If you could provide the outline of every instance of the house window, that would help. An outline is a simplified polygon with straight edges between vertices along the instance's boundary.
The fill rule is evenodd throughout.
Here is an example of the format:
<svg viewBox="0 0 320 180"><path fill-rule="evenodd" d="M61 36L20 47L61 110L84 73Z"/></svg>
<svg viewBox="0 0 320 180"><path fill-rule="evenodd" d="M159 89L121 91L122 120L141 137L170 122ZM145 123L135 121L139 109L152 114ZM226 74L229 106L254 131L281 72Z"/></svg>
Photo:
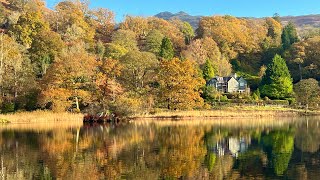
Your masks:
<svg viewBox="0 0 320 180"><path fill-rule="evenodd" d="M242 82L240 82L240 86L244 86L244 83Z"/></svg>

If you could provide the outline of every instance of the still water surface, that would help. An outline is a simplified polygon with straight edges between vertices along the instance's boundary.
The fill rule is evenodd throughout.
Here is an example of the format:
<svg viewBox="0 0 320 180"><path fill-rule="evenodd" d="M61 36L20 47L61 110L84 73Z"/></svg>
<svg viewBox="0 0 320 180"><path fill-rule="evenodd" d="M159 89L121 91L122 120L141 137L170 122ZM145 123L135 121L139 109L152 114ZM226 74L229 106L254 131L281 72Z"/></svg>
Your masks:
<svg viewBox="0 0 320 180"><path fill-rule="evenodd" d="M319 149L320 141L320 118L302 118L300 119L252 119L230 120L226 119L214 120L159 121L153 120L144 120L114 125L83 125L79 123L72 123L0 125L0 179L320 179L320 153Z"/></svg>

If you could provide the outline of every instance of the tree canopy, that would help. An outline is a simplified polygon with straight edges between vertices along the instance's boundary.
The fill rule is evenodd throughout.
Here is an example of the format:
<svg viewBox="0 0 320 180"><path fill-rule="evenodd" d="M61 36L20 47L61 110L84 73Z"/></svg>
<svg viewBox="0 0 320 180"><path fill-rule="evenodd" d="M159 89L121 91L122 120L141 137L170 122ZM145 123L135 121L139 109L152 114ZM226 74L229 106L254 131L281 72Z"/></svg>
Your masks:
<svg viewBox="0 0 320 180"><path fill-rule="evenodd" d="M0 107L10 106L12 110L46 108L62 111L84 111L102 110L122 111L129 114L142 112L149 113L160 108L179 109L206 108L215 104L222 94L215 89L205 87L205 82L216 76L229 76L233 72L245 77L252 92L261 92L262 97L267 96L272 99L285 99L293 96L292 81L296 83L300 80L311 78L320 81L319 59L320 39L316 33L311 36L301 36L301 42L294 24L289 22L283 29L278 16L263 18L239 18L231 16L221 16L201 17L197 31L188 22L175 18L168 20L155 17L126 16L124 20L116 25L114 12L106 8L91 8L87 1L59 1L53 9L47 9L43 0L8 0L0 3L0 82L1 86ZM245 101L251 101L249 95L227 95L231 98L245 98ZM227 96L222 95L222 99L227 101ZM255 93L255 100L261 100ZM306 103L296 97L299 102ZM203 104L204 98L208 104Z"/></svg>
<svg viewBox="0 0 320 180"><path fill-rule="evenodd" d="M170 39L166 37L164 37L162 41L162 44L161 44L159 56L162 58L166 59L167 60L171 60L174 56L174 50L173 45Z"/></svg>
<svg viewBox="0 0 320 180"><path fill-rule="evenodd" d="M317 80L310 78L311 79L306 79L302 80L294 85L294 90L296 97L297 102L298 102L304 105L315 106L319 103L320 97L320 90L319 83Z"/></svg>
<svg viewBox="0 0 320 180"><path fill-rule="evenodd" d="M260 91L262 96L266 96L270 98L279 99L284 99L292 96L293 90L293 86L291 76L285 61L280 55L276 55L273 59L271 63L267 66L266 73L262 78L261 87Z"/></svg>

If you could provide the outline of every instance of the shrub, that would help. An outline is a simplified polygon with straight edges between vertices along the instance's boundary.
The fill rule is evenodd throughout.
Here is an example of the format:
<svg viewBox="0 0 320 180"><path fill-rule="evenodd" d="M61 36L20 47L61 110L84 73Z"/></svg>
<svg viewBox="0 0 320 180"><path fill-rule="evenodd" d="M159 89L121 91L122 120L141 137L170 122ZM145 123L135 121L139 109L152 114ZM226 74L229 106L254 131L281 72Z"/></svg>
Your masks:
<svg viewBox="0 0 320 180"><path fill-rule="evenodd" d="M230 101L231 103L244 104L251 102L253 101L249 99L234 99Z"/></svg>
<svg viewBox="0 0 320 180"><path fill-rule="evenodd" d="M111 105L111 111L117 114L118 116L123 117L124 117L136 114L142 111L142 103L141 99L127 96L122 96L118 98L115 103Z"/></svg>
<svg viewBox="0 0 320 180"><path fill-rule="evenodd" d="M258 99L259 101L259 98L257 94L255 93L253 93L252 98L257 101Z"/></svg>
<svg viewBox="0 0 320 180"><path fill-rule="evenodd" d="M11 102L7 102L3 103L2 107L1 111L2 109L2 113L10 113L15 111L15 104Z"/></svg>
<svg viewBox="0 0 320 180"><path fill-rule="evenodd" d="M221 96L220 101L223 102L228 102L229 99L228 98L225 94L224 96Z"/></svg>
<svg viewBox="0 0 320 180"><path fill-rule="evenodd" d="M273 105L277 105L288 106L289 105L289 101L287 100L269 100L265 101L266 104Z"/></svg>
<svg viewBox="0 0 320 180"><path fill-rule="evenodd" d="M294 98L288 98L286 99L289 103L289 105L297 104L296 103L296 99Z"/></svg>

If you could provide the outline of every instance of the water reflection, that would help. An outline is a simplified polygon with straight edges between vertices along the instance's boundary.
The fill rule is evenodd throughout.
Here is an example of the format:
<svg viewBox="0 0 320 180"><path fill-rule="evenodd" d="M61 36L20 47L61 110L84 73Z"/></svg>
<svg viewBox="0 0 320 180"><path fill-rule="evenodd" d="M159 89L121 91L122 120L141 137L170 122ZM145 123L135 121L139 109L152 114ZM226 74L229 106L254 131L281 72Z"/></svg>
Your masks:
<svg viewBox="0 0 320 180"><path fill-rule="evenodd" d="M252 178L265 179L317 179L320 175L320 156L319 147L320 143L319 118L304 119L244 119L236 120L232 119L172 121L140 120L129 123L106 125L84 125L74 122L46 125L37 124L0 126L0 157L1 161L0 174L0 179L177 179L248 179Z"/></svg>

